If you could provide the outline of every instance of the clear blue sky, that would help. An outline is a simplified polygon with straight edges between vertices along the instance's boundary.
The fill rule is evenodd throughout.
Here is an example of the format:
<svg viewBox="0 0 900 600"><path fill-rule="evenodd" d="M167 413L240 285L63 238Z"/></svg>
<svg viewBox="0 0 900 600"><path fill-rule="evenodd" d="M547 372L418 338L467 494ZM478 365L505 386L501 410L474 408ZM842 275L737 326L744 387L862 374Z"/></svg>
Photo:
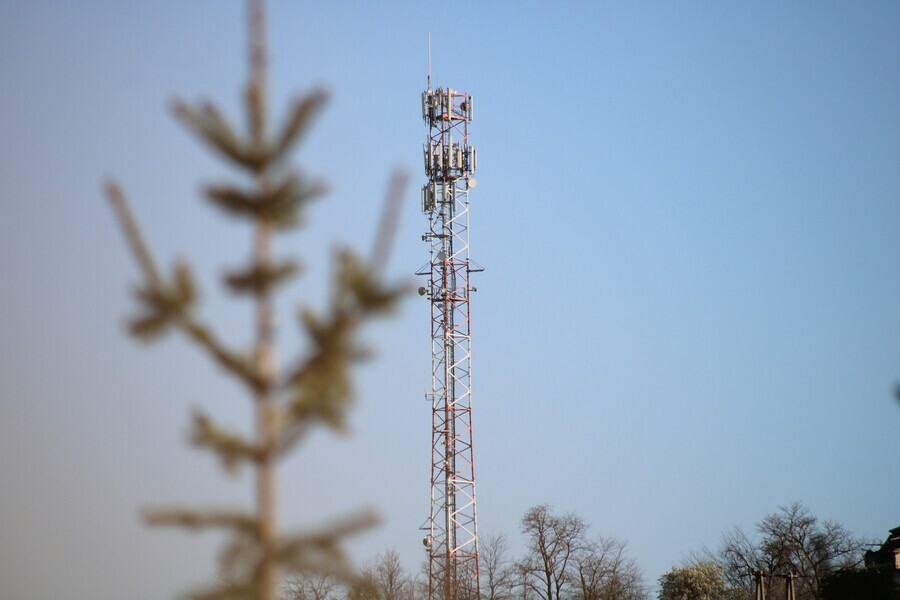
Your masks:
<svg viewBox="0 0 900 600"><path fill-rule="evenodd" d="M281 250L304 256L312 268L284 299L282 350L289 356L299 349L289 310L299 302L323 302L327 252L337 241L368 249L390 169L404 166L414 175L390 271L407 278L427 259L416 189L422 182L419 94L426 81L425 33L432 31L433 81L472 93L477 101L471 137L479 152L478 188L472 193L472 256L485 267L473 303L476 445L480 531L507 531L518 551L517 521L527 508L542 501L583 516L597 533L625 539L651 585L660 574L734 525L745 527L794 499L859 534L880 538L900 523L897 435L900 407L891 397L900 369L900 8L896 2L608 2L300 3L276 0L270 9L274 106L280 110L294 93L323 83L333 100L297 160L331 182L332 194L312 210L310 229L282 240ZM136 273L99 190L110 173L121 179L160 258L190 256L205 285L204 311L235 345L249 340L249 307L218 294L217 273L247 256L249 233L211 211L195 195L201 184L229 174L172 119L166 107L173 97L213 98L236 116L245 73L243 6L237 1L77 2L0 2L0 565L0 596L16 598L167 598L210 576L219 539L143 529L136 519L139 507L174 501L216 505L249 500L249 480L223 478L211 459L184 444L190 407L201 406L237 427L250 416L242 393L177 336L143 349L122 335ZM349 439L320 434L283 468L284 522L300 526L365 505L378 508L385 525L354 543L358 561L394 546L412 571L422 558L419 528L428 512L429 408L423 397L430 362L427 304L414 296L395 320L367 331L380 359L359 372L360 403Z"/></svg>

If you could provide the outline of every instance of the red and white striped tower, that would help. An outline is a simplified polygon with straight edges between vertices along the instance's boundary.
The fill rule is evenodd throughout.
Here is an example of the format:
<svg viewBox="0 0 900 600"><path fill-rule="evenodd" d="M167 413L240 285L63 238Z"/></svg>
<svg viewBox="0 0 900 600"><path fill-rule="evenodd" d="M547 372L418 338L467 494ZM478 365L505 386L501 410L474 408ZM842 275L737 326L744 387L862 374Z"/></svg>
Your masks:
<svg viewBox="0 0 900 600"><path fill-rule="evenodd" d="M430 261L416 274L428 277L427 285L418 289L431 303L432 387L426 396L432 404L431 512L424 528L429 567L429 596L431 600L478 600L480 596L472 419L470 295L475 290L470 281L471 273L483 270L469 259L469 192L475 185L476 151L469 145L468 130L473 113L472 97L466 93L446 88L431 89L430 84L422 96L423 117L430 129L424 148L425 172L429 180L421 190L422 210L428 217L429 227L423 238L430 246Z"/></svg>

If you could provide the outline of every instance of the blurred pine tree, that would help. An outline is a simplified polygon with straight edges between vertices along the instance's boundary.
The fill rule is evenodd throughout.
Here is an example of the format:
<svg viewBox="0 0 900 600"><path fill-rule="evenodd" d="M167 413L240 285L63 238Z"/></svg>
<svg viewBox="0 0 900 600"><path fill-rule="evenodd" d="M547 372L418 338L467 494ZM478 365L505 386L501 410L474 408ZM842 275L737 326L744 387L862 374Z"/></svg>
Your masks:
<svg viewBox="0 0 900 600"><path fill-rule="evenodd" d="M251 438L220 428L207 414L194 415L192 443L216 454L228 471L247 464L255 471L257 504L254 512L232 511L156 510L144 515L149 524L176 525L190 529L225 528L233 535L223 554L224 582L191 597L199 599L228 598L276 600L285 573L320 574L353 582L355 578L339 545L343 538L373 524L372 514L357 515L313 532L289 535L279 531L275 492L277 462L317 424L341 430L352 400L351 366L366 357L355 340L360 327L370 318L388 313L404 289L384 283L381 276L393 225L388 217L383 221L371 262L345 249L338 252L330 304L322 314L304 310L300 318L310 346L305 358L286 369L278 370L274 342L276 331L273 296L279 284L299 274L296 261L273 257L272 242L274 234L297 227L309 202L324 193L324 186L288 166L291 153L326 102L325 93L316 90L293 102L280 128L270 131L267 107L267 60L264 0L248 0L249 46L249 76L245 91L247 132L238 131L214 104L175 102L174 114L202 141L245 176L245 183L210 186L205 191L209 200L222 211L251 223L255 233L250 264L226 274L225 285L232 293L249 296L255 307L255 336L250 353L228 348L197 314L198 289L187 263L176 263L169 275L162 273L145 244L120 186L110 181L105 189L144 279L135 292L141 312L129 323L132 335L147 342L172 329L181 331L246 387L255 407L255 435ZM396 215L405 179L395 174L389 188L385 215Z"/></svg>

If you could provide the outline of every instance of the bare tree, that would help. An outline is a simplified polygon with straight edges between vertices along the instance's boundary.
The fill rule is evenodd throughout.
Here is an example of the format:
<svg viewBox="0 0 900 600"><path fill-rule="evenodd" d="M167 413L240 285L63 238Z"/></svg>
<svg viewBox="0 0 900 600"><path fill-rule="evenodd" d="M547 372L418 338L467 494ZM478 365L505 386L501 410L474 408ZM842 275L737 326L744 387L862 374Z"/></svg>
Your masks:
<svg viewBox="0 0 900 600"><path fill-rule="evenodd" d="M422 566L425 567L414 574L410 575L409 580L409 587L408 591L410 600L428 600L429 596L428 589L429 584L428 579L427 563L423 562Z"/></svg>
<svg viewBox="0 0 900 600"><path fill-rule="evenodd" d="M577 553L583 548L586 542L585 537L588 526L581 518L573 513L558 515L553 514L550 507L544 503L528 510L521 520L520 531L528 537L528 548L526 556L515 564L520 583L524 588L523 592L527 597L532 595L542 600L561 600L573 577L573 567Z"/></svg>
<svg viewBox="0 0 900 600"><path fill-rule="evenodd" d="M647 595L641 572L635 561L626 554L626 543L610 538L600 537L594 540L586 538L588 523L573 513L554 515L548 505L538 505L529 510L522 519L521 530L528 538L528 548L525 556L515 563L509 579L515 597L524 600L643 600Z"/></svg>
<svg viewBox="0 0 900 600"><path fill-rule="evenodd" d="M375 559L364 568L362 574L364 580L368 582L370 588L378 600L410 600L413 593L413 583L403 567L398 553L393 549L389 549L377 555Z"/></svg>
<svg viewBox="0 0 900 600"><path fill-rule="evenodd" d="M718 553L706 550L706 558L721 567L726 582L731 586L743 589L748 596L755 594L755 574L759 572L768 573L776 573L781 568L776 557L768 556L759 545L753 540L740 527L734 527L723 534L721 546ZM770 578L766 581L767 596L772 597L774 580Z"/></svg>
<svg viewBox="0 0 900 600"><path fill-rule="evenodd" d="M595 541L591 541L585 544L575 557L575 573L576 581L574 597L578 600L640 600L646 596L641 572L635 561L626 555L626 544L616 539L601 537Z"/></svg>
<svg viewBox="0 0 900 600"><path fill-rule="evenodd" d="M315 573L307 575L295 577L288 581L284 596L285 600L338 600L343 590L342 582L330 574L324 573Z"/></svg>
<svg viewBox="0 0 900 600"><path fill-rule="evenodd" d="M803 505L795 502L763 518L756 526L759 536L757 541L751 540L739 527L725 534L717 559L728 582L752 593L754 584L753 574L760 571L772 575L766 579L768 595L780 593L784 585L781 577L793 573L798 576L795 583L797 599L812 600L818 596L822 580L836 569L850 567L860 564L868 541L855 537L845 528L836 522L819 520Z"/></svg>
<svg viewBox="0 0 900 600"><path fill-rule="evenodd" d="M511 597L512 593L514 569L507 556L508 552L508 542L504 533L493 533L485 536L479 540L479 557L481 573L481 591L483 600L506 600Z"/></svg>

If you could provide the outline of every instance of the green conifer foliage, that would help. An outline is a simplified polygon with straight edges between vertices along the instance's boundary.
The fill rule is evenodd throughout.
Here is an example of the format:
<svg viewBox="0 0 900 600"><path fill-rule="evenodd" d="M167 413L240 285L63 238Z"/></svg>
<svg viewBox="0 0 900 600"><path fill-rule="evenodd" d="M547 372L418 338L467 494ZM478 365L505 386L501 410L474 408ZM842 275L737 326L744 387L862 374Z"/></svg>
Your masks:
<svg viewBox="0 0 900 600"><path fill-rule="evenodd" d="M357 515L311 532L288 534L278 530L275 465L317 424L338 430L344 427L352 398L351 366L367 357L356 338L361 326L374 317L388 313L404 289L383 283L381 273L393 224L388 216L382 224L372 259L367 261L348 250L338 250L330 304L322 313L303 309L298 320L309 342L306 354L297 362L279 371L275 355L275 320L273 296L280 284L298 275L300 266L293 259L273 256L272 236L300 225L309 202L322 195L325 187L290 166L291 152L301 140L326 102L325 93L316 90L293 102L279 128L270 128L267 110L265 0L248 0L250 72L245 92L246 131L239 130L214 104L175 102L174 114L189 130L244 177L235 183L208 186L204 192L211 203L227 214L246 221L255 231L250 263L227 273L223 284L230 292L248 297L254 306L255 336L249 353L227 347L199 315L197 284L187 263L178 262L168 274L159 269L130 211L122 187L111 181L106 191L143 278L135 293L140 312L130 322L130 333L142 341L152 341L171 330L182 332L246 388L255 408L254 436L250 437L221 428L209 414L194 414L191 443L215 454L228 472L247 465L255 472L256 510L156 510L145 513L147 523L196 529L219 528L232 532L222 556L227 581L191 596L198 599L276 599L285 574L323 574L353 581L340 545L343 538L373 524L373 515ZM388 191L386 215L396 215L404 178L395 175Z"/></svg>

